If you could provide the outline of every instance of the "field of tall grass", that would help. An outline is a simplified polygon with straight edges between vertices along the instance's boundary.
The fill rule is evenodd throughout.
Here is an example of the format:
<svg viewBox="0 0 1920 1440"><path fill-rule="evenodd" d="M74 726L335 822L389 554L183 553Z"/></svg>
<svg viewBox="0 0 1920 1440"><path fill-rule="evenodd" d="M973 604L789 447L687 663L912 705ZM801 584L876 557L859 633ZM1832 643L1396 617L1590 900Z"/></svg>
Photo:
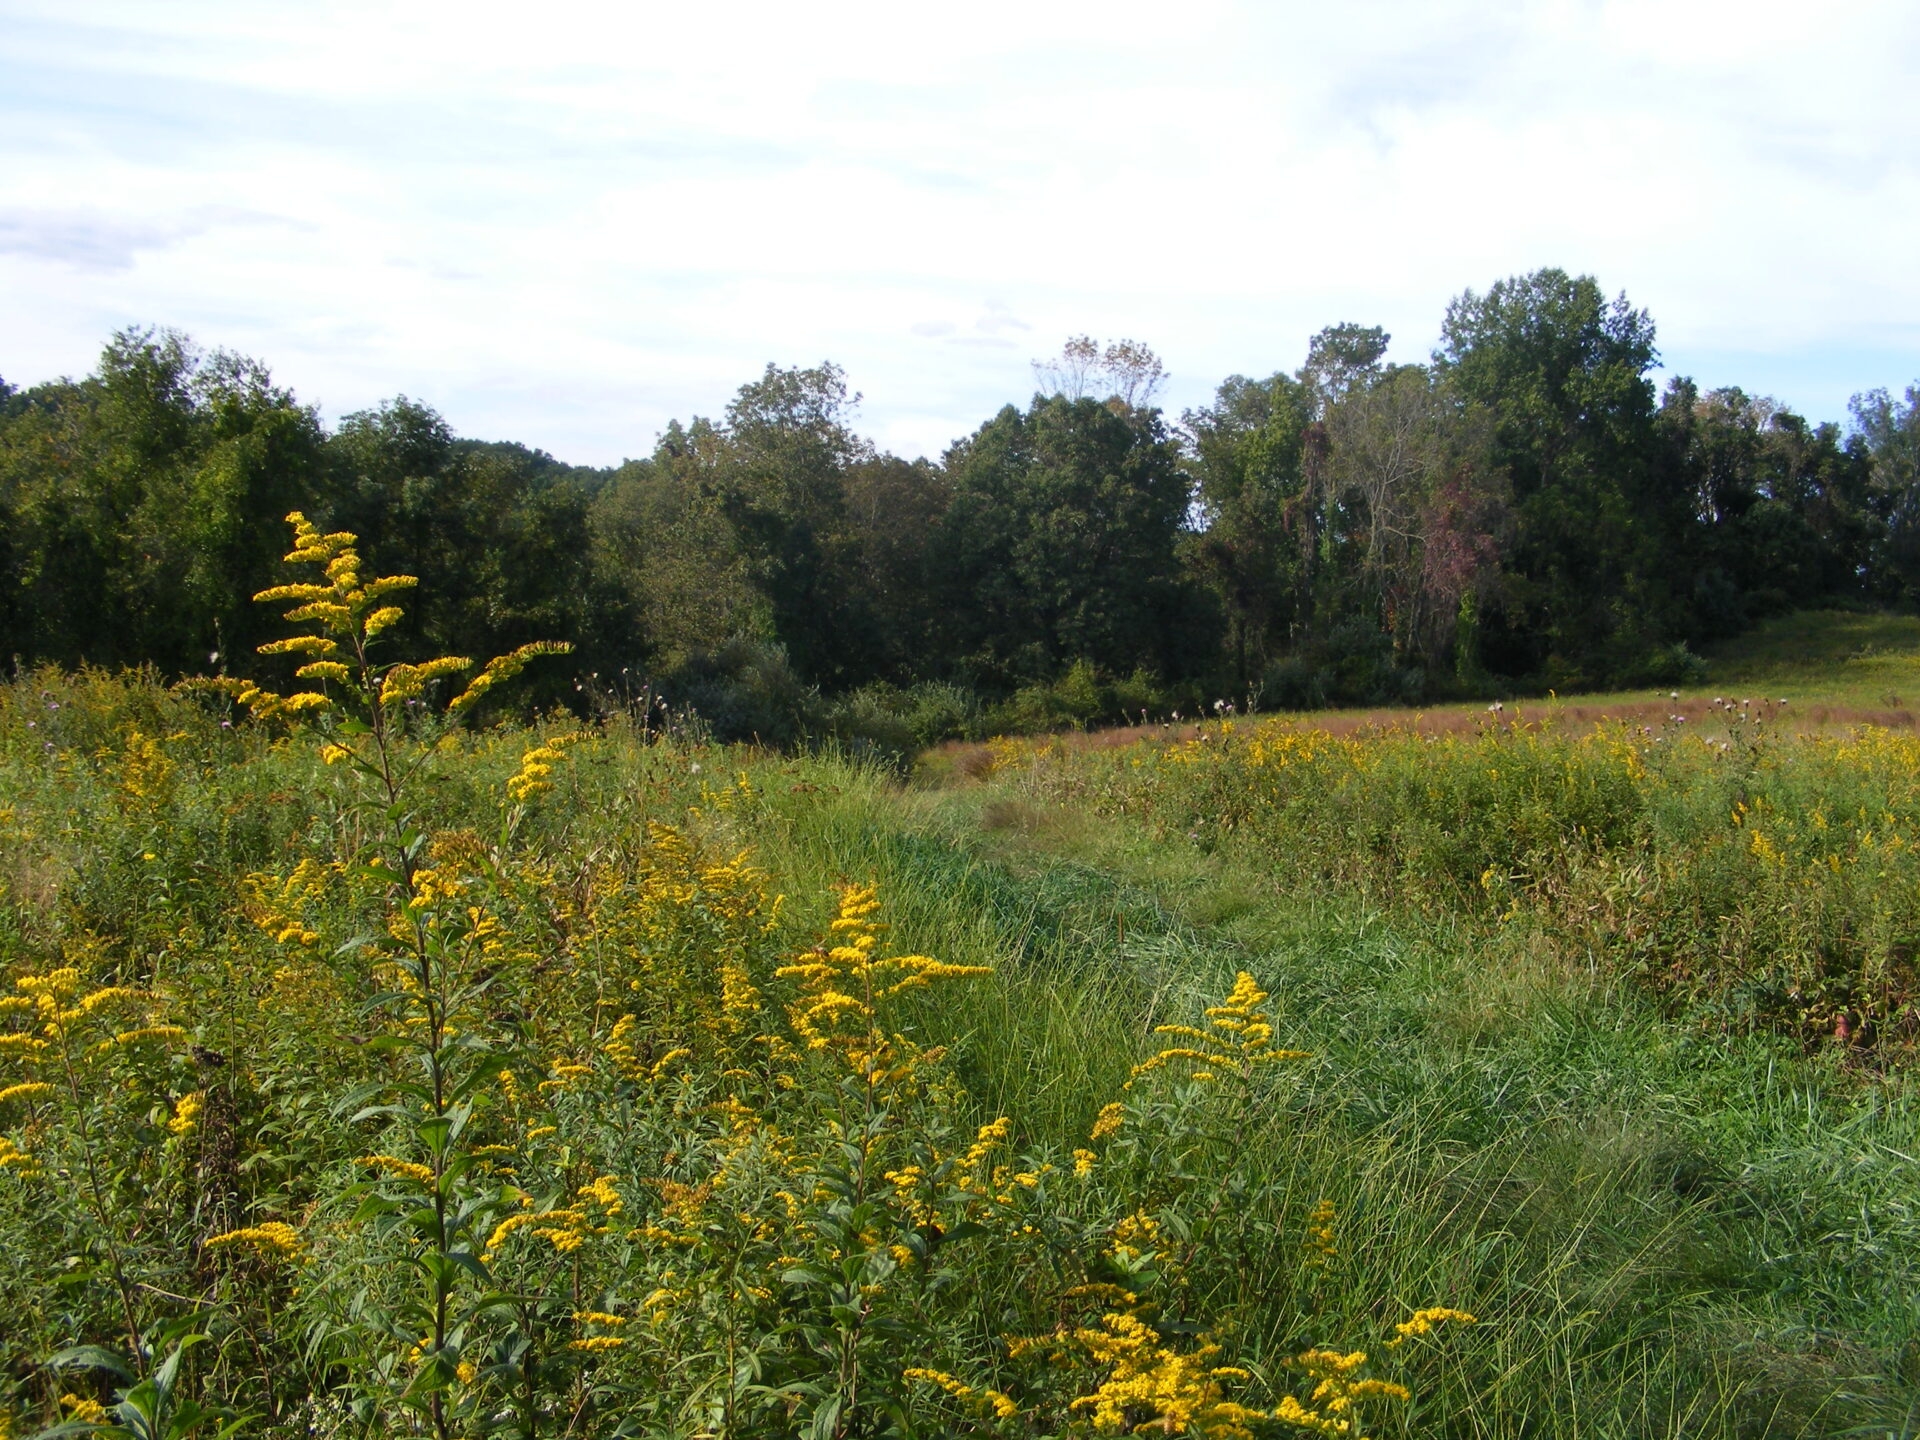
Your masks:
<svg viewBox="0 0 1920 1440"><path fill-rule="evenodd" d="M31 673L0 692L0 1435L1051 1436L1075 1434L1585 1436L1913 1435L1920 1420L1920 1125L1911 1086L1920 745L1884 731L1801 737L1772 709L1729 710L1709 741L1681 726L1333 734L1267 721L1099 750L1020 740L918 784L857 760L700 745L629 719L463 728L466 665L379 661L385 594L317 536L299 549L327 575L289 600L307 692L164 686L137 675Z"/></svg>

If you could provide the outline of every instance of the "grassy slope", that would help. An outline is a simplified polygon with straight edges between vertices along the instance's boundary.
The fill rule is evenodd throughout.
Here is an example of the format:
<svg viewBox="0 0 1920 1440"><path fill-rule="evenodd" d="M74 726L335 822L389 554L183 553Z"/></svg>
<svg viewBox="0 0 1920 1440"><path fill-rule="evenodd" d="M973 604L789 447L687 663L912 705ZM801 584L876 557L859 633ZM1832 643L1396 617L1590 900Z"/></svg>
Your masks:
<svg viewBox="0 0 1920 1440"><path fill-rule="evenodd" d="M1827 1434L1870 1419L1899 1432L1920 1402L1907 1367L1920 1341L1911 1306L1920 1254L1911 1203L1920 1189L1920 1114L1904 1081L1868 1082L1771 1039L1703 1037L1523 933L1484 943L1443 921L1367 912L1333 897L1278 893L1253 854L1212 853L1026 802L1014 786L989 784L897 797L855 787L831 804L792 807L776 848L782 872L874 874L891 894L904 941L950 958L997 964L995 980L933 1025L961 1036L965 1072L983 1107L1070 1143L1148 1045L1150 1024L1224 990L1236 968L1251 968L1285 1002L1282 1040L1317 1054L1287 1112L1250 1124L1244 1140L1273 1187L1314 1186L1340 1204L1346 1250L1336 1307L1356 1336L1397 1305L1456 1303L1485 1316L1473 1362L1429 1392L1421 1417L1447 1433L1483 1435ZM1290 1315L1268 1313L1274 1347L1285 1346Z"/></svg>
<svg viewBox="0 0 1920 1440"><path fill-rule="evenodd" d="M1715 649L1708 657L1710 685L1732 687L1750 687L1804 701L1861 709L1903 709L1920 701L1920 617L1829 611L1811 611L1779 617Z"/></svg>

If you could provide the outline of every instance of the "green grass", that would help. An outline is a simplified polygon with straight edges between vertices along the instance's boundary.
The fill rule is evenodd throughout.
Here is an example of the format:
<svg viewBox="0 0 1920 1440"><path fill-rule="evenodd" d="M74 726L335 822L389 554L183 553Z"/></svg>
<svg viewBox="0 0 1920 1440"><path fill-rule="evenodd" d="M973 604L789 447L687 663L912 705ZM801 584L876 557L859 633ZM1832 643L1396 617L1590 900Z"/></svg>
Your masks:
<svg viewBox="0 0 1920 1440"><path fill-rule="evenodd" d="M1282 999L1282 1041L1316 1053L1306 1077L1281 1111L1249 1118L1241 1136L1257 1186L1331 1194L1344 1216L1346 1323L1358 1329L1380 1297L1463 1305L1485 1318L1468 1359L1418 1413L1436 1433L1467 1435L1813 1435L1870 1423L1899 1434L1920 1397L1906 1368L1920 1340L1911 1305L1920 1288L1920 1111L1904 1078L1861 1078L1830 1053L1810 1055L1769 1035L1717 1035L1675 1020L1650 998L1522 929L1497 937L1457 920L1383 911L1355 897L1281 887L1256 851L1205 851L1032 799L1006 783L919 797L857 793L789 817L782 868L875 873L903 903L898 919L907 943L999 966L993 981L936 1021L963 1042L964 1072L983 1106L1072 1138L1149 1040L1154 1021L1185 1014L1248 967ZM1258 1275L1215 1296L1222 1309L1258 1310ZM1283 1311L1259 1316L1283 1350L1300 1318Z"/></svg>
<svg viewBox="0 0 1920 1440"><path fill-rule="evenodd" d="M1773 619L1708 652L1709 683L1716 687L1747 687L1796 700L1871 710L1907 708L1920 703L1920 616L1809 610Z"/></svg>
<svg viewBox="0 0 1920 1440"><path fill-rule="evenodd" d="M1312 1053L1208 1133L1139 1154L1143 1202L1210 1239L1185 1269L1180 1312L1218 1330L1259 1380L1286 1386L1285 1358L1316 1344L1373 1348L1411 1308L1447 1303L1476 1313L1417 1370L1414 1403L1368 1421L1377 1437L1912 1436L1920 1417L1920 1107L1901 1045L1849 1050L1765 1014L1735 1023L1700 996L1650 984L1583 915L1610 896L1675 895L1654 932L1697 924L1706 949L1750 970L1740 896L1773 914L1806 888L1767 890L1744 869L1684 890L1679 856L1761 866L1727 816L1734 797L1771 803L1781 846L1817 807L1910 825L1920 799L1888 790L1912 770L1904 748L1854 753L1773 733L1739 755L1677 750L1633 785L1581 789L1610 754L1488 740L1362 740L1363 768L1274 776L1211 757L1165 766L1148 750L1064 754L914 789L874 766L638 741L621 731L576 751L507 853L547 869L553 896L573 897L588 866L633 863L649 821L682 823L724 853L747 847L787 901L772 949L795 954L830 917L836 882L878 882L896 945L993 974L917 998L907 1018L948 1051L967 1123L1012 1116L1023 1151L1064 1156L1160 1044L1156 1024L1193 1021L1248 970L1272 993L1279 1043ZM207 1017L196 1039L247 1067L252 1085L246 1172L265 1213L364 1147L330 1109L366 1058L297 1027L261 1028L245 979L282 961L234 908L240 875L344 852L362 821L309 741L229 735L148 685L39 678L0 704L0 955L11 973L68 960L171 977ZM52 1404L36 1360L67 1343L119 1343L97 1253L51 1224L45 1191L0 1191L0 1302L30 1325L0 1345L19 1404ZM421 801L435 827L481 826L526 737L504 730L454 753ZM1768 662L1814 676L1842 646L1892 645L1900 624L1799 616L1799 652L1777 635ZM156 1205L126 1243L154 1246L153 1305L200 1282L181 1247L201 1218ZM180 735L175 782L162 800L128 798L127 726ZM1477 882L1489 846L1525 843L1539 887L1495 902ZM1325 1272L1302 1271L1300 1215L1320 1198L1335 1202L1340 1256ZM1913 889L1903 867L1823 900L1861 936L1879 891ZM1027 1276L981 1266L968 1290L1029 1325ZM290 1374L333 1341L317 1326L283 1362ZM711 790L743 770L757 799L717 802ZM1892 955L1912 938L1891 910L1877 920ZM536 993L558 1031L579 1012ZM582 977L553 971L544 982L564 998Z"/></svg>

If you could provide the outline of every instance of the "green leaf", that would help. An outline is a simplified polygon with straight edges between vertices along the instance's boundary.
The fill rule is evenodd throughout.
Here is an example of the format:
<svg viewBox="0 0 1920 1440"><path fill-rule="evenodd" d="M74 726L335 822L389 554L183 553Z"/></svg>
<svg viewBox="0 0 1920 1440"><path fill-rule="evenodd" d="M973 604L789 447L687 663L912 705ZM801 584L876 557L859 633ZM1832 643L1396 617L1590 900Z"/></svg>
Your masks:
<svg viewBox="0 0 1920 1440"><path fill-rule="evenodd" d="M127 1384L133 1384L139 1377L116 1353L96 1345L81 1345L57 1352L44 1362L47 1368L56 1370L75 1369L104 1370Z"/></svg>

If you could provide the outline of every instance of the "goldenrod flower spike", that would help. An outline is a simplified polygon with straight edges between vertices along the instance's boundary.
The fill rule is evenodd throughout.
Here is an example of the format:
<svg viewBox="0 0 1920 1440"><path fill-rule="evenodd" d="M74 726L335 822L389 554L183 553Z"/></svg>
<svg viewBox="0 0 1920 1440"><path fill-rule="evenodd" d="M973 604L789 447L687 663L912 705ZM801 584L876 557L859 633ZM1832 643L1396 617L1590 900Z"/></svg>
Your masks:
<svg viewBox="0 0 1920 1440"><path fill-rule="evenodd" d="M879 1004L903 992L941 980L990 974L992 967L956 965L919 955L891 956L879 953L879 934L885 927L874 918L881 906L874 886L843 889L837 915L829 925L829 935L840 943L820 946L775 970L775 977L799 981L800 997L788 1006L789 1022L796 1036L811 1050L837 1049L851 1068L874 1086L907 1078L920 1060L898 1036L889 1037L880 1025Z"/></svg>
<svg viewBox="0 0 1920 1440"><path fill-rule="evenodd" d="M515 676L533 659L541 656L569 654L572 648L567 642L539 641L523 645L508 654L491 660L459 696L449 703L448 712L457 716L479 701L493 687Z"/></svg>
<svg viewBox="0 0 1920 1440"><path fill-rule="evenodd" d="M203 1244L206 1249L224 1249L244 1246L253 1250L264 1258L298 1262L306 1257L304 1239L294 1227L284 1222L272 1221L256 1226L237 1229L209 1237Z"/></svg>
<svg viewBox="0 0 1920 1440"><path fill-rule="evenodd" d="M1154 1033L1194 1041L1191 1045L1166 1047L1133 1069L1135 1079L1178 1061L1188 1062L1188 1079L1199 1082L1217 1082L1223 1073L1245 1081L1260 1066L1310 1058L1311 1052L1273 1048L1273 1026L1264 1006L1268 996L1247 972L1239 972L1234 988L1224 1003L1205 1009L1206 1028L1174 1024L1157 1026Z"/></svg>
<svg viewBox="0 0 1920 1440"><path fill-rule="evenodd" d="M1465 1325L1478 1324L1476 1317L1468 1312L1448 1307L1432 1307L1418 1310L1407 1320L1396 1325L1396 1338L1387 1342L1389 1348L1397 1347L1410 1338L1424 1336L1432 1332L1437 1325L1450 1323Z"/></svg>

